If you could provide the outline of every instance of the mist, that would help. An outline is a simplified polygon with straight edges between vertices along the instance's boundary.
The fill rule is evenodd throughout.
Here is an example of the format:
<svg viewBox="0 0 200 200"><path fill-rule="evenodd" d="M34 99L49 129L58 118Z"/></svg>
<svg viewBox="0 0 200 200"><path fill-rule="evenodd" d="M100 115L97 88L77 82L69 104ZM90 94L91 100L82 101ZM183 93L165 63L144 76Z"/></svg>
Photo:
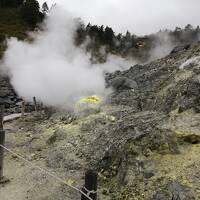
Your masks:
<svg viewBox="0 0 200 200"><path fill-rule="evenodd" d="M158 33L157 34L155 40L155 44L150 53L150 58L146 61L148 62L164 57L168 55L176 45L176 42L174 41L172 41L172 39L169 34L168 32L160 32Z"/></svg>
<svg viewBox="0 0 200 200"><path fill-rule="evenodd" d="M40 101L47 105L65 108L70 108L82 97L90 95L98 95L104 99L111 89L106 89L104 75L107 70L112 71L119 69L123 66L131 66L122 59L110 56L107 63L102 65L98 64L92 65L90 61L90 55L86 53L84 48L79 48L74 45L74 38L78 23L70 13L57 6L50 14L42 26L43 30L35 33L31 33L32 41L20 41L15 38L8 39L8 46L3 59L3 64L10 78L11 83L19 96L31 101L34 96Z"/></svg>

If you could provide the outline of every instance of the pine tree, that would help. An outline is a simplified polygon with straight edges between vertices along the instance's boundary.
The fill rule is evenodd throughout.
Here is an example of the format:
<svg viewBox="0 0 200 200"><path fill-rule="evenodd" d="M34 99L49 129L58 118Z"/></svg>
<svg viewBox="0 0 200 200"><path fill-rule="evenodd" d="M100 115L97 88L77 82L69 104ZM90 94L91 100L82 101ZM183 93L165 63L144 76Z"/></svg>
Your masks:
<svg viewBox="0 0 200 200"><path fill-rule="evenodd" d="M105 37L104 35L105 39L105 42L111 46L113 45L114 33L112 29L113 28L106 27L105 30Z"/></svg>
<svg viewBox="0 0 200 200"><path fill-rule="evenodd" d="M49 12L49 8L47 2L44 2L42 6L42 12L45 13Z"/></svg>
<svg viewBox="0 0 200 200"><path fill-rule="evenodd" d="M28 24L33 27L39 22L43 19L44 15L40 12L40 8L39 4L37 0L26 0L23 5L21 9L21 13L23 18L27 23Z"/></svg>

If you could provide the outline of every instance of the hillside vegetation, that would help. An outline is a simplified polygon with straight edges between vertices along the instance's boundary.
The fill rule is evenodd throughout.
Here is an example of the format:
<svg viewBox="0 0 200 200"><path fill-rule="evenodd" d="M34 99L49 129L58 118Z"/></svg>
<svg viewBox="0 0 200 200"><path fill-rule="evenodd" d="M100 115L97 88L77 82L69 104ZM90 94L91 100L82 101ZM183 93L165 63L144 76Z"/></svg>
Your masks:
<svg viewBox="0 0 200 200"><path fill-rule="evenodd" d="M24 21L21 17L20 12L19 14L19 9L13 8L0 8L0 39L1 41L5 39L5 37L16 37L20 39L24 39L26 36L26 31L28 28L27 24Z"/></svg>
<svg viewBox="0 0 200 200"><path fill-rule="evenodd" d="M198 25L195 29L191 24L186 25L183 29L176 27L175 30L161 30L157 33L144 36L139 36L132 34L128 31L124 35L120 33L116 34L111 27L105 26L107 27L102 26L92 25L90 23L86 26L80 21L80 26L77 32L76 43L79 45L83 44L89 37L91 41L87 43L86 49L91 52L92 56L92 61L95 62L97 61L104 62L108 53L119 55L125 58L133 58L139 62L143 63L152 60L168 55L175 46L196 43L200 38L200 29Z"/></svg>
<svg viewBox="0 0 200 200"><path fill-rule="evenodd" d="M37 23L41 22L44 17L44 14L38 9L40 9L39 4L36 0L27 0L27 1L23 3L23 1L10 0L8 1L0 0L0 56L1 58L6 47L6 41L5 43L6 38L15 37L21 40L24 40L27 36L27 31L32 30L36 27Z"/></svg>
<svg viewBox="0 0 200 200"><path fill-rule="evenodd" d="M3 52L5 49L5 44L4 40L8 37L16 37L19 39L24 39L26 36L26 31L28 27L27 26L24 22L19 13L19 9L13 8L0 8L0 56L2 56Z"/></svg>

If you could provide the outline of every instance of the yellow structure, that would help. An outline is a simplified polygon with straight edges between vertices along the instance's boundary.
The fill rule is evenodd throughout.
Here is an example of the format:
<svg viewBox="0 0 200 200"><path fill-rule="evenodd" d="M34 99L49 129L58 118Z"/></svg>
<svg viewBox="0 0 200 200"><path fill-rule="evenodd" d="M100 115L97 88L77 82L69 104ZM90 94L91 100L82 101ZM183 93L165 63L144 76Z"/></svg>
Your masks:
<svg viewBox="0 0 200 200"><path fill-rule="evenodd" d="M91 103L100 104L101 102L101 100L98 96L95 95L91 96L85 97L81 99L80 100L78 103Z"/></svg>
<svg viewBox="0 0 200 200"><path fill-rule="evenodd" d="M95 95L91 95L93 96L89 96L81 98L77 103L75 107L75 110L80 113L81 112L90 111L88 112L92 111L93 113L93 111L97 112L101 109L100 108L102 102L101 98Z"/></svg>

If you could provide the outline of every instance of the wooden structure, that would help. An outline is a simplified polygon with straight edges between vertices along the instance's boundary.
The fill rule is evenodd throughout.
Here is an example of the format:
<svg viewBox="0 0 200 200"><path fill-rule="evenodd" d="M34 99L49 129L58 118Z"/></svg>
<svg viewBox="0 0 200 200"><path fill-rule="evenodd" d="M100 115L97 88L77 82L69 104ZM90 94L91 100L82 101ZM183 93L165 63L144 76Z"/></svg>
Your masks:
<svg viewBox="0 0 200 200"><path fill-rule="evenodd" d="M2 145L4 146L5 140L5 132L3 128L3 122L4 110L4 106L0 105L0 145ZM3 174L3 165L4 153L4 149L0 146L0 184L3 179L4 179Z"/></svg>
<svg viewBox="0 0 200 200"><path fill-rule="evenodd" d="M97 200L97 172L96 172L92 170L88 170L85 175L85 185L82 190L84 193L88 195L91 199L96 200ZM88 200L88 198L86 196L82 195L81 198L81 200Z"/></svg>

